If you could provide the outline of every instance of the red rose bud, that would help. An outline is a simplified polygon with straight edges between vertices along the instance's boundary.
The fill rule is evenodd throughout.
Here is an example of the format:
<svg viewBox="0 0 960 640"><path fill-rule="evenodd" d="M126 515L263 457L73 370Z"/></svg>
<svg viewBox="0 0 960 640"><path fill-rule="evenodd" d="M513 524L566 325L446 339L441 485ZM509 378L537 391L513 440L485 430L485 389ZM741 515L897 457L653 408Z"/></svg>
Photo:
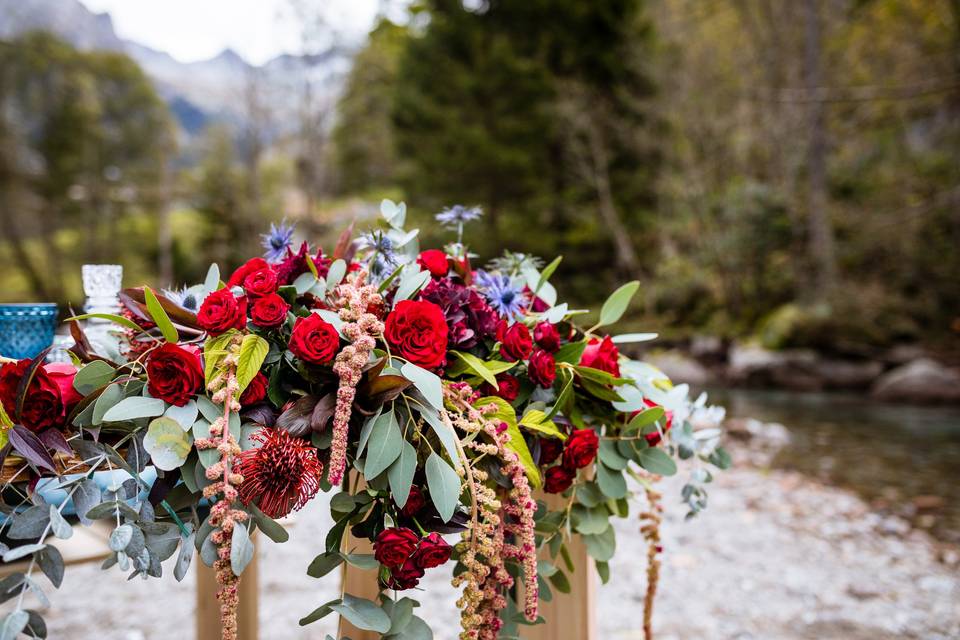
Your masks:
<svg viewBox="0 0 960 640"><path fill-rule="evenodd" d="M63 399L60 385L54 377L48 374L45 367L40 367L35 371L33 379L27 389L18 422L32 431L39 432L51 427L60 428L64 426L67 408ZM19 386L33 361L28 359L13 363L6 363L0 370L0 390L5 410L10 418L16 419L16 414Z"/></svg>
<svg viewBox="0 0 960 640"><path fill-rule="evenodd" d="M199 355L175 344L166 343L152 352L147 363L148 390L151 395L176 406L185 406L196 392L202 389L204 381L204 374L201 367Z"/></svg>
<svg viewBox="0 0 960 640"><path fill-rule="evenodd" d="M531 381L543 388L552 388L556 375L556 363L553 355L543 350L538 349L531 354L528 364L528 373Z"/></svg>
<svg viewBox="0 0 960 640"><path fill-rule="evenodd" d="M73 382L78 370L73 364L67 363L50 363L43 366L43 370L55 384L59 387L61 399L68 413L83 397L74 387Z"/></svg>
<svg viewBox="0 0 960 640"><path fill-rule="evenodd" d="M480 392L486 396L497 396L508 402L513 402L518 397L520 384L518 379L514 376L506 373L496 375L496 379L498 384L498 388L494 388L491 384L487 383L481 384Z"/></svg>
<svg viewBox="0 0 960 640"><path fill-rule="evenodd" d="M660 430L645 434L644 436L649 446L653 447L659 444L662 440ZM673 413L669 411L665 411L665 422L663 428L663 434L668 433L672 425L672 419ZM649 408L661 406L651 400L644 398L644 402ZM640 413L640 411L636 411L631 414L631 419L635 416Z"/></svg>
<svg viewBox="0 0 960 640"><path fill-rule="evenodd" d="M20 381L26 374L31 362L28 358L15 362L9 362L0 366L0 401L9 417L14 418L16 410L17 398Z"/></svg>
<svg viewBox="0 0 960 640"><path fill-rule="evenodd" d="M407 528L400 528L394 527L382 531L377 537L373 545L375 558L383 565L391 568L400 567L410 558L417 549L419 538L415 532Z"/></svg>
<svg viewBox="0 0 960 640"><path fill-rule="evenodd" d="M263 401L266 397L269 384L268 378L262 372L258 372L241 395L240 402L243 407L251 406Z"/></svg>
<svg viewBox="0 0 960 640"><path fill-rule="evenodd" d="M619 351L608 335L601 340L597 338L592 338L589 342L582 355L580 361L580 365L604 371L616 377L620 377L619 360Z"/></svg>
<svg viewBox="0 0 960 640"><path fill-rule="evenodd" d="M544 492L557 494L562 493L571 487L576 474L575 470L568 469L562 466L553 466L545 471Z"/></svg>
<svg viewBox="0 0 960 640"><path fill-rule="evenodd" d="M528 329L523 323L515 323L509 326L501 325L498 337L501 343L500 350L501 355L506 359L512 361L523 360L529 357L533 346L532 338Z"/></svg>
<svg viewBox="0 0 960 640"><path fill-rule="evenodd" d="M253 273L263 269L271 269L269 264L264 258L256 257L248 261L243 265L234 271L227 283L227 288L242 286L247 277Z"/></svg>
<svg viewBox="0 0 960 640"><path fill-rule="evenodd" d="M449 271L449 266L446 253L444 251L435 249L430 249L420 253L417 259L417 264L430 272L433 277L438 278L446 276Z"/></svg>
<svg viewBox="0 0 960 640"><path fill-rule="evenodd" d="M525 286L523 292L527 298L531 300L530 306L530 310L536 313L541 313L549 309L551 307L542 299L533 295L533 291L527 286Z"/></svg>
<svg viewBox="0 0 960 640"><path fill-rule="evenodd" d="M567 440L563 456L563 466L571 470L583 468L591 464L596 457L599 446L599 438L594 430L587 428L574 431Z"/></svg>
<svg viewBox="0 0 960 640"><path fill-rule="evenodd" d="M386 583L388 588L396 590L402 590L414 588L418 585L420 577L421 579L425 572L423 568L419 567L411 560L409 560L399 567L391 568L390 573L390 577Z"/></svg>
<svg viewBox="0 0 960 640"><path fill-rule="evenodd" d="M561 338L555 326L548 322L542 322L536 325L534 332L534 339L538 346L551 353L555 353L560 347Z"/></svg>
<svg viewBox="0 0 960 640"><path fill-rule="evenodd" d="M539 464L542 466L550 465L559 458L563 451L563 441L555 438L539 438L540 449Z"/></svg>
<svg viewBox="0 0 960 640"><path fill-rule="evenodd" d="M418 513L425 505L426 502L422 492L417 486L411 486L411 488L406 501L401 510L402 514L407 517L412 517Z"/></svg>
<svg viewBox="0 0 960 640"><path fill-rule="evenodd" d="M334 326L314 312L307 316L297 318L288 346L292 353L305 362L318 365L328 363L333 360L339 349L339 336Z"/></svg>
<svg viewBox="0 0 960 640"><path fill-rule="evenodd" d="M228 287L209 294L202 303L197 315L198 324L211 335L219 335L231 329L242 329L246 326L247 303L246 297L236 298Z"/></svg>
<svg viewBox="0 0 960 640"><path fill-rule="evenodd" d="M451 558L452 548L438 533L434 532L421 540L419 548L413 558L414 563L419 567L423 569L427 569L439 566L445 563Z"/></svg>
<svg viewBox="0 0 960 640"><path fill-rule="evenodd" d="M277 277L272 268L267 267L258 270L248 275L243 282L243 287L246 292L253 297L271 294L276 292L278 285Z"/></svg>
<svg viewBox="0 0 960 640"><path fill-rule="evenodd" d="M253 323L262 328L269 329L276 328L282 325L286 320L290 305L279 295L275 293L271 293L261 297L255 298L250 310L250 316Z"/></svg>
<svg viewBox="0 0 960 640"><path fill-rule="evenodd" d="M445 362L448 340L448 327L443 312L439 306L431 302L405 300L398 303L386 319L384 337L396 354L426 369L435 369Z"/></svg>

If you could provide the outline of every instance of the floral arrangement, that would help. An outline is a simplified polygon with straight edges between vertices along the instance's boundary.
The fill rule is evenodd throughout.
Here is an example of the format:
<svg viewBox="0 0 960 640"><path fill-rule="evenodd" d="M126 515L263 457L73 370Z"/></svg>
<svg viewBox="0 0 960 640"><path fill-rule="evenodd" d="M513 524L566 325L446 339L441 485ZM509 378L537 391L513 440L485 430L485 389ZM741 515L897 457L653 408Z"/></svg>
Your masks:
<svg viewBox="0 0 960 640"><path fill-rule="evenodd" d="M560 302L549 280L561 259L546 265L531 256L507 253L480 270L463 242L464 225L481 215L478 209L456 206L436 216L457 238L443 249L418 250L417 232L405 230L406 206L383 201L381 228L355 239L346 231L329 256L305 243L295 248L291 226L275 226L264 238L265 258L252 258L223 281L215 264L203 283L180 291L123 290L123 316L101 316L117 324L118 345L115 353L94 353L82 331L82 315L71 320L74 364L45 364L44 355L0 367L0 422L2 426L4 562L30 557L29 568L0 580L0 595L17 603L2 623L3 637L46 636L42 616L23 605L26 594L47 601L34 569L59 586L64 563L46 536L69 537L73 528L64 515L113 523L105 569L116 566L134 576L159 577L174 554L173 574L182 580L195 553L217 572L224 639L236 638L237 584L253 554L253 530L281 543L289 536L277 520L302 507L321 490L330 492L335 522L306 572L318 578L345 562L374 571L383 590L378 603L346 593L303 617L303 625L336 611L358 627L392 638L432 638L432 631L412 612L413 600L395 593L414 589L425 573L448 563L460 588L461 638L486 640L516 633L517 625L539 623L538 604L545 590L569 588L563 559L570 536L581 535L602 579L607 580L616 543L609 518L629 514L629 475L649 502L641 530L651 545L647 613L656 587L660 502L654 484L659 476L675 474L679 458L692 467L681 496L693 514L706 505L707 464L723 468L730 460L717 441L722 410L689 399L686 385L674 386L659 370L621 355L620 345L652 339L653 334L606 335L602 329L619 321L640 283L625 284L609 297L592 326L585 329L573 322L582 312ZM347 536L372 541L374 554L348 553Z"/></svg>

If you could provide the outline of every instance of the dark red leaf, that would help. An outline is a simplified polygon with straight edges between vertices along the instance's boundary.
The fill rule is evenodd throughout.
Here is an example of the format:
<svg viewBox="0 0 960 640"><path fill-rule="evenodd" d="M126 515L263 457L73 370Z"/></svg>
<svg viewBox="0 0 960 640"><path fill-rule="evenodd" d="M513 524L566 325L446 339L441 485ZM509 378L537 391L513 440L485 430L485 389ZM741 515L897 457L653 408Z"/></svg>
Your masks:
<svg viewBox="0 0 960 640"><path fill-rule="evenodd" d="M33 381L37 371L44 362L52 347L52 345L42 351L39 355L32 360L25 374L21 380L18 387L15 417L19 420L23 410L23 406L26 398L28 388Z"/></svg>
<svg viewBox="0 0 960 640"><path fill-rule="evenodd" d="M56 472L53 459L52 458L44 445L36 435L21 425L15 425L8 431L9 441L14 450L29 462L35 466L47 469L52 472Z"/></svg>
<svg viewBox="0 0 960 640"><path fill-rule="evenodd" d="M351 241L354 227L354 223L353 222L341 233L339 237L333 253L333 259L343 259L348 262L352 259L352 255L348 255L348 251L351 246Z"/></svg>
<svg viewBox="0 0 960 640"><path fill-rule="evenodd" d="M41 441L48 447L67 455L73 455L73 450L61 432L54 428L48 428L38 434Z"/></svg>

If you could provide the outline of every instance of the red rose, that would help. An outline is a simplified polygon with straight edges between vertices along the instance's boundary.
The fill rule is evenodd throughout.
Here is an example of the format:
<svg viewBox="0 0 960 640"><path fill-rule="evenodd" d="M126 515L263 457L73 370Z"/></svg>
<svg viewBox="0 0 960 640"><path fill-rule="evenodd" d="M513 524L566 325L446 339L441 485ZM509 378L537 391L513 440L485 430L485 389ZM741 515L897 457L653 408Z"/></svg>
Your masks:
<svg viewBox="0 0 960 640"><path fill-rule="evenodd" d="M452 548L438 533L433 532L421 540L419 548L413 558L414 563L419 567L423 569L427 569L439 566L445 563L451 558Z"/></svg>
<svg viewBox="0 0 960 640"><path fill-rule="evenodd" d="M257 257L250 260L233 272L227 283L227 288L242 286L247 277L254 272L264 269L270 269L269 263L263 258Z"/></svg>
<svg viewBox="0 0 960 640"><path fill-rule="evenodd" d="M297 318L288 346L291 352L305 362L318 365L328 363L334 359L339 349L339 336L335 327L315 312L307 316Z"/></svg>
<svg viewBox="0 0 960 640"><path fill-rule="evenodd" d="M147 364L148 390L151 395L176 406L185 406L193 395L203 387L204 375L198 354L174 344L166 343L152 352Z"/></svg>
<svg viewBox="0 0 960 640"><path fill-rule="evenodd" d="M580 361L580 365L604 371L616 377L620 377L619 361L618 363L619 351L609 336L605 336L602 341L597 338L592 338L589 342L582 355Z"/></svg>
<svg viewBox="0 0 960 640"><path fill-rule="evenodd" d="M585 467L592 463L596 457L599 446L599 439L595 431L590 428L574 430L566 442L566 446L563 455L563 466L572 470Z"/></svg>
<svg viewBox="0 0 960 640"><path fill-rule="evenodd" d="M393 568L403 566L416 550L420 539L415 532L407 528L400 528L394 527L382 531L377 537L374 543L374 555L378 562L385 566Z"/></svg>
<svg viewBox="0 0 960 640"><path fill-rule="evenodd" d="M536 325L534 332L534 341L543 349L551 353L555 353L560 347L560 336L555 326L548 322L542 322Z"/></svg>
<svg viewBox="0 0 960 640"><path fill-rule="evenodd" d="M448 341L448 327L441 308L432 302L404 300L398 303L392 312L387 316L384 334L387 341L397 354L415 364L427 369L434 369L444 364Z"/></svg>
<svg viewBox="0 0 960 640"><path fill-rule="evenodd" d="M198 324L211 335L219 335L231 329L243 329L246 324L247 302L246 297L236 298L228 287L209 294L202 303L197 315Z"/></svg>
<svg viewBox="0 0 960 640"><path fill-rule="evenodd" d="M65 425L66 408L62 399L59 385L41 368L37 369L26 394L20 415L20 423L32 431L39 432L51 427L61 428Z"/></svg>
<svg viewBox="0 0 960 640"><path fill-rule="evenodd" d="M16 362L11 362L3 364L0 368L0 402L3 406L6 413L13 419L15 415L18 391L19 385L31 363L30 359L24 359Z"/></svg>
<svg viewBox="0 0 960 640"><path fill-rule="evenodd" d="M481 387L480 392L488 396L496 396L501 398L508 402L513 402L517 397L519 393L519 381L515 376L505 373L496 375L496 379L498 384L498 388L494 388L490 383L484 383Z"/></svg>
<svg viewBox="0 0 960 640"><path fill-rule="evenodd" d="M43 369L53 382L59 387L61 398L67 412L84 398L73 386L74 380L77 373L77 369L73 364L67 363L50 363L43 366Z"/></svg>
<svg viewBox="0 0 960 640"><path fill-rule="evenodd" d="M542 466L551 464L559 458L563 451L563 441L553 438L539 438L540 449L539 464Z"/></svg>
<svg viewBox="0 0 960 640"><path fill-rule="evenodd" d="M543 388L548 388L552 387L556 376L556 363L553 355L543 350L538 349L532 353L528 362L528 373L531 381Z"/></svg>
<svg viewBox="0 0 960 640"><path fill-rule="evenodd" d="M404 516L411 517L417 514L425 505L425 499L420 489L415 485L411 487L405 503L401 510L401 512Z"/></svg>
<svg viewBox="0 0 960 640"><path fill-rule="evenodd" d="M423 568L418 567L412 560L409 560L399 567L391 568L390 577L387 583L388 588L399 590L411 589L417 586L420 578L422 578L425 572Z"/></svg>
<svg viewBox="0 0 960 640"><path fill-rule="evenodd" d="M528 328L523 323L515 323L509 326L501 325L498 337L501 343L500 352L503 357L508 360L513 361L526 359L530 354L532 350L532 339Z"/></svg>
<svg viewBox="0 0 960 640"><path fill-rule="evenodd" d="M644 436L649 446L654 447L662 441L660 430L658 430L645 434ZM673 413L670 411L665 411L665 423L663 429L663 434L668 433L672 425L672 419ZM644 398L644 402L649 408L661 406L651 400ZM631 419L635 416L640 413L640 411L636 411L631 414Z"/></svg>
<svg viewBox="0 0 960 640"><path fill-rule="evenodd" d="M267 377L262 372L258 372L241 395L240 402L243 407L254 405L262 401L266 398L269 382Z"/></svg>
<svg viewBox="0 0 960 640"><path fill-rule="evenodd" d="M420 253L417 259L417 264L430 272L433 277L438 278L446 276L449 270L447 256L445 252L437 249L430 249Z"/></svg>
<svg viewBox="0 0 960 640"><path fill-rule="evenodd" d="M281 296L275 293L271 293L258 298L255 298L250 310L250 316L253 323L261 328L272 329L280 326L285 322L290 306Z"/></svg>
<svg viewBox="0 0 960 640"><path fill-rule="evenodd" d="M544 491L548 493L562 493L571 487L575 476L576 472L561 466L554 466L545 471Z"/></svg>
<svg viewBox="0 0 960 640"><path fill-rule="evenodd" d="M271 267L265 267L249 274L243 281L243 287L248 294L252 296L264 296L276 292L278 284L277 276Z"/></svg>

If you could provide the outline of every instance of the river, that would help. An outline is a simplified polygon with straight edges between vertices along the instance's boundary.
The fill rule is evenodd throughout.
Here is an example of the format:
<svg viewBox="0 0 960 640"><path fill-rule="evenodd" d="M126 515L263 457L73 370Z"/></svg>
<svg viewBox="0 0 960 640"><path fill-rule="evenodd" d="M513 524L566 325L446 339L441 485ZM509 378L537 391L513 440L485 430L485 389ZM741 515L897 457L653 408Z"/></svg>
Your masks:
<svg viewBox="0 0 960 640"><path fill-rule="evenodd" d="M730 389L715 389L710 392L711 401L726 406L730 417L753 418L766 422L779 422L787 427L791 435L791 443L779 452L772 463L775 467L798 471L826 482L855 490L879 510L904 516L942 540L960 544L960 407L925 407L880 403L862 395L830 393L807 393Z"/></svg>

